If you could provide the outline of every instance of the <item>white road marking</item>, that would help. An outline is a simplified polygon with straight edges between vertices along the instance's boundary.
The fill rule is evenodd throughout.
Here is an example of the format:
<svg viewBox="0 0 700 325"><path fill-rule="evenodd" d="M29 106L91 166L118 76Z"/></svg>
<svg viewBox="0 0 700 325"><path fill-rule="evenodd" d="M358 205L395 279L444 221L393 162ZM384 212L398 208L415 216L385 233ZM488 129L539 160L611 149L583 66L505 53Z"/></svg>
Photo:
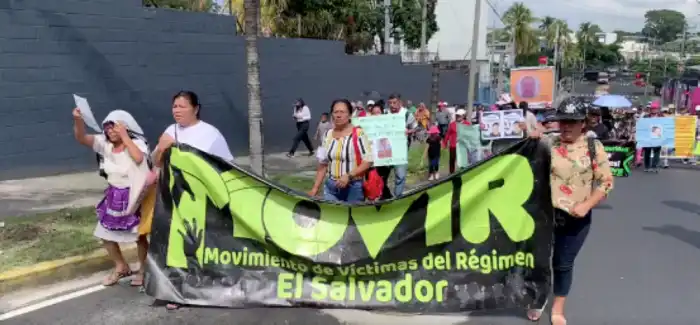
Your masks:
<svg viewBox="0 0 700 325"><path fill-rule="evenodd" d="M47 300L43 301L39 303L20 308L0 315L0 321L6 320L30 313L40 309L73 299L103 290L107 287L101 285L100 285L74 292Z"/></svg>
<svg viewBox="0 0 700 325"><path fill-rule="evenodd" d="M322 309L321 312L331 316L343 324L354 325L416 325L435 324L452 325L465 324L470 321L469 315L463 314L433 315L409 314L379 312L375 312L362 310L346 309Z"/></svg>

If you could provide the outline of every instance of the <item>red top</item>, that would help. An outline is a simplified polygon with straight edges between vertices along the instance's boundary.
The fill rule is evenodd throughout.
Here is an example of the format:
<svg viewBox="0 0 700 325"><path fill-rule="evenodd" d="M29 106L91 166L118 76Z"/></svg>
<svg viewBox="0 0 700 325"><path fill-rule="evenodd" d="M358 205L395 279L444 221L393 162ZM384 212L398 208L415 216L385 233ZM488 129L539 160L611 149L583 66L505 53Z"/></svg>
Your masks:
<svg viewBox="0 0 700 325"><path fill-rule="evenodd" d="M367 112L365 110L361 110L359 111L357 116L360 117L365 117L367 116Z"/></svg>
<svg viewBox="0 0 700 325"><path fill-rule="evenodd" d="M447 147L449 143L449 148L456 148L457 140L457 123L458 122L454 121L448 125L448 128L445 136L443 140L443 147ZM469 121L465 119L461 123L465 125L471 125L470 121Z"/></svg>

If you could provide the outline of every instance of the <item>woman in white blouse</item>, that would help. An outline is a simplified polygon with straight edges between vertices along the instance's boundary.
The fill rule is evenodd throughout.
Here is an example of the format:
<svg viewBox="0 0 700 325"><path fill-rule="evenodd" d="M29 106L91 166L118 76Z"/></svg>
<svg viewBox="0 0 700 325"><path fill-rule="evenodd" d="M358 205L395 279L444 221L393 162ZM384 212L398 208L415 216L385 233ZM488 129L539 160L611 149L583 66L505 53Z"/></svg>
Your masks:
<svg viewBox="0 0 700 325"><path fill-rule="evenodd" d="M101 282L105 286L111 286L117 284L120 279L130 276L135 273L136 277L132 281L132 286L141 286L143 279L144 263L148 246L147 236L141 236L138 229L141 221L140 200L141 193L145 188L146 178L150 171L147 160L148 152L148 147L143 137L137 134L141 129L132 116L126 111L116 110L109 113L103 122L103 135L87 134L80 110L76 107L73 112L74 124L74 136L78 143L89 147L103 158L103 169L108 183L104 198L96 205L96 213L98 221L94 232L95 236L103 241L103 245L109 256L115 264L115 269ZM122 255L119 244L136 242L138 246L140 270L136 272L132 271Z"/></svg>
<svg viewBox="0 0 700 325"><path fill-rule="evenodd" d="M303 142L309 151L309 156L313 156L315 154L308 133L310 127L311 113L309 108L300 97L295 104L293 112L293 118L295 119L296 123L297 132L293 139L293 143L291 148L287 155L290 158L294 156L300 142Z"/></svg>
<svg viewBox="0 0 700 325"><path fill-rule="evenodd" d="M173 96L172 112L176 123L169 126L160 138L156 150L154 151L155 163L158 167L162 166L162 154L176 142L183 143L210 154L221 158L226 161L233 162L234 158L229 148L226 140L218 129L212 125L201 120L200 117L201 108L198 97L194 92L188 91L182 91Z"/></svg>
<svg viewBox="0 0 700 325"><path fill-rule="evenodd" d="M212 155L219 157L228 162L233 162L233 156L229 148L226 140L217 128L201 120L200 117L201 108L198 97L194 92L188 91L182 91L173 96L172 112L176 123L169 126L161 136L157 147L154 151L154 159L156 167L162 167L163 163L163 153L177 142L186 144L197 149ZM167 303L166 308L170 310L178 309L181 305L174 303Z"/></svg>

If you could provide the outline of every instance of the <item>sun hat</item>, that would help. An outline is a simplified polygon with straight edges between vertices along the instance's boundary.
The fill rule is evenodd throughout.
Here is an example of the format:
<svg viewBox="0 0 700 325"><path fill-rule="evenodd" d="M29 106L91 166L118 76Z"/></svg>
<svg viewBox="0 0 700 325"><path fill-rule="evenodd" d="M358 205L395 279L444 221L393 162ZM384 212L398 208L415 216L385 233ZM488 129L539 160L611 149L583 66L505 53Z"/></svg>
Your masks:
<svg viewBox="0 0 700 325"><path fill-rule="evenodd" d="M555 113L554 120L559 121L582 121L586 119L587 111L587 106L584 102L577 98L569 97L561 102L558 106Z"/></svg>

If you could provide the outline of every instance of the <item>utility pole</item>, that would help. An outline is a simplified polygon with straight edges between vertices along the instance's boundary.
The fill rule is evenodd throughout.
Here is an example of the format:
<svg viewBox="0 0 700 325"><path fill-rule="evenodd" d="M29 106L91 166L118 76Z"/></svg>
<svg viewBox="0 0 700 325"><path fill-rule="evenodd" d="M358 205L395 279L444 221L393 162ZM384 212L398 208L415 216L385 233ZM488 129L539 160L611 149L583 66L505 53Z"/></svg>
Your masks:
<svg viewBox="0 0 700 325"><path fill-rule="evenodd" d="M384 0L384 54L391 54L391 16L391 0Z"/></svg>
<svg viewBox="0 0 700 325"><path fill-rule="evenodd" d="M559 92L559 71L558 67L559 55L559 48L560 28L558 23L555 30L554 54L554 84L555 86L553 98L557 98L557 96Z"/></svg>
<svg viewBox="0 0 700 325"><path fill-rule="evenodd" d="M478 71L477 63L478 45L479 39L479 35L481 4L482 0L475 0L473 28L472 40L471 53L471 58L469 66L468 103L467 107L469 113L473 110L475 98L475 92L477 69Z"/></svg>
<svg viewBox="0 0 700 325"><path fill-rule="evenodd" d="M648 94L648 89L651 79L651 78L652 56L650 52L651 52L651 47L655 46L656 39L654 37L652 40L652 46L648 48L650 49L648 51L649 55L648 60L648 69L646 78L645 82L644 97L646 98Z"/></svg>
<svg viewBox="0 0 700 325"><path fill-rule="evenodd" d="M687 35L687 24L685 24L683 28L682 38L681 49L681 59L680 57L681 62L684 62L685 60L685 51Z"/></svg>
<svg viewBox="0 0 700 325"><path fill-rule="evenodd" d="M501 94L505 92L505 76L504 71L506 62L505 57L506 53L504 52L500 54L500 60L498 66L497 87L496 98Z"/></svg>
<svg viewBox="0 0 700 325"><path fill-rule="evenodd" d="M428 0L422 0L421 25L421 44L420 63L426 63L427 41L427 22L428 4Z"/></svg>

